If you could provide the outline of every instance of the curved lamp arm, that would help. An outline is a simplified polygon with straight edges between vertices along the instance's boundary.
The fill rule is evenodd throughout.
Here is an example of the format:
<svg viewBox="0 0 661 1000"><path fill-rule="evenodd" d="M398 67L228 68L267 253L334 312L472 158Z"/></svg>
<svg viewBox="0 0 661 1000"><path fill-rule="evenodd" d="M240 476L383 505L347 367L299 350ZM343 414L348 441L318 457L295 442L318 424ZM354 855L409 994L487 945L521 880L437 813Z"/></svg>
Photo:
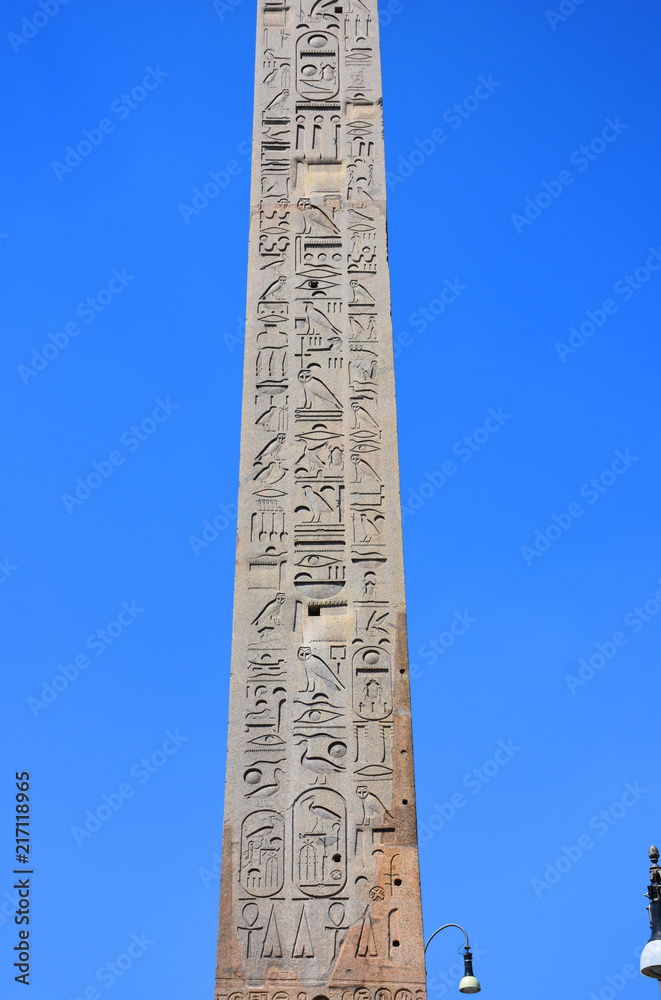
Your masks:
<svg viewBox="0 0 661 1000"><path fill-rule="evenodd" d="M455 927L461 930L465 936L466 942L466 949L470 948L468 936L464 928L457 924L453 923L448 923L437 929L431 936L428 940L424 948L424 954L426 951L434 937L444 929L451 927Z"/></svg>
<svg viewBox="0 0 661 1000"><path fill-rule="evenodd" d="M481 988L480 984L473 974L472 961L472 955L467 934L464 928L457 924L453 923L448 923L439 928L431 935L424 948L425 955L429 945L435 936L443 930L449 927L454 927L460 929L464 935L466 943L464 949L464 965L465 973L459 984L459 992L463 994L472 994L480 992Z"/></svg>

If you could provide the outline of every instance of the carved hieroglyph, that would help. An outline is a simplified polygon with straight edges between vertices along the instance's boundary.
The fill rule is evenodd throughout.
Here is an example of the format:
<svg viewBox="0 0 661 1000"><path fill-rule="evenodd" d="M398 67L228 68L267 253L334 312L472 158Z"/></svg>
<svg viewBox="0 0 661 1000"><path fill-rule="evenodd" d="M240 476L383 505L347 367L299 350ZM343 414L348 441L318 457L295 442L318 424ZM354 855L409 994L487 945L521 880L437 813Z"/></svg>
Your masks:
<svg viewBox="0 0 661 1000"><path fill-rule="evenodd" d="M423 1000L425 980L414 793L386 223L385 181L377 0L259 0L248 297L230 713L216 1000Z"/></svg>

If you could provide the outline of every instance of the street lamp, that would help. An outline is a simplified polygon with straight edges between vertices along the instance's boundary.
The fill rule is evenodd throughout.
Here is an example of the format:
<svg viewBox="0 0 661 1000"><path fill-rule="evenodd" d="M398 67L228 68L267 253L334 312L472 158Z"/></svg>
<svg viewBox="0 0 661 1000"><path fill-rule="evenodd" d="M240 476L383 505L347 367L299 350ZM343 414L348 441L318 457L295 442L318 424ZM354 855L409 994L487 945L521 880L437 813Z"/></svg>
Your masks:
<svg viewBox="0 0 661 1000"><path fill-rule="evenodd" d="M640 973L656 980L661 980L661 868L658 864L659 850L653 845L649 851L649 857L652 863L650 870L650 883L646 894L650 902L648 908L651 930L651 936L640 957Z"/></svg>
<svg viewBox="0 0 661 1000"><path fill-rule="evenodd" d="M457 924L452 923L448 923L437 929L431 936L427 942L424 949L425 954L434 937L443 930L449 927L455 927L461 930L465 936L466 942L464 949L464 959L465 973L459 984L459 992L466 994L478 993L482 990L480 984L473 974L472 961L472 955L467 934L463 927Z"/></svg>

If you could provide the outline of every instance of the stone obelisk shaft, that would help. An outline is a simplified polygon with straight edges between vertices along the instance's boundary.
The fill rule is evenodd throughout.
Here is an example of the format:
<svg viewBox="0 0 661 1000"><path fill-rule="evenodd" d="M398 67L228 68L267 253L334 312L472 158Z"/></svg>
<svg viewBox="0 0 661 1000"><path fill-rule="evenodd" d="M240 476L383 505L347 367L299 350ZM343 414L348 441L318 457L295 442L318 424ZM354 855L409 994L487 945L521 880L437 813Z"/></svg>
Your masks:
<svg viewBox="0 0 661 1000"><path fill-rule="evenodd" d="M377 0L259 0L245 370L229 732L216 1000L423 1000L425 983L411 731L386 222L385 180Z"/></svg>

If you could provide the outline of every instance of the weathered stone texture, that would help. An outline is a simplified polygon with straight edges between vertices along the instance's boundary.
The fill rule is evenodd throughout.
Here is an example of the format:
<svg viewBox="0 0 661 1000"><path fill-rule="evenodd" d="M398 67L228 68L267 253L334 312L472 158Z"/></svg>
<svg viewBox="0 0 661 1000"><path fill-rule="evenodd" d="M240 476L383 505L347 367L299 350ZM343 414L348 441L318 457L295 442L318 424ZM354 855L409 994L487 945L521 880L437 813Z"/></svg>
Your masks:
<svg viewBox="0 0 661 1000"><path fill-rule="evenodd" d="M229 736L216 1000L423 1000L425 983L415 811L387 244L381 87L376 0L259 0L245 371Z"/></svg>

